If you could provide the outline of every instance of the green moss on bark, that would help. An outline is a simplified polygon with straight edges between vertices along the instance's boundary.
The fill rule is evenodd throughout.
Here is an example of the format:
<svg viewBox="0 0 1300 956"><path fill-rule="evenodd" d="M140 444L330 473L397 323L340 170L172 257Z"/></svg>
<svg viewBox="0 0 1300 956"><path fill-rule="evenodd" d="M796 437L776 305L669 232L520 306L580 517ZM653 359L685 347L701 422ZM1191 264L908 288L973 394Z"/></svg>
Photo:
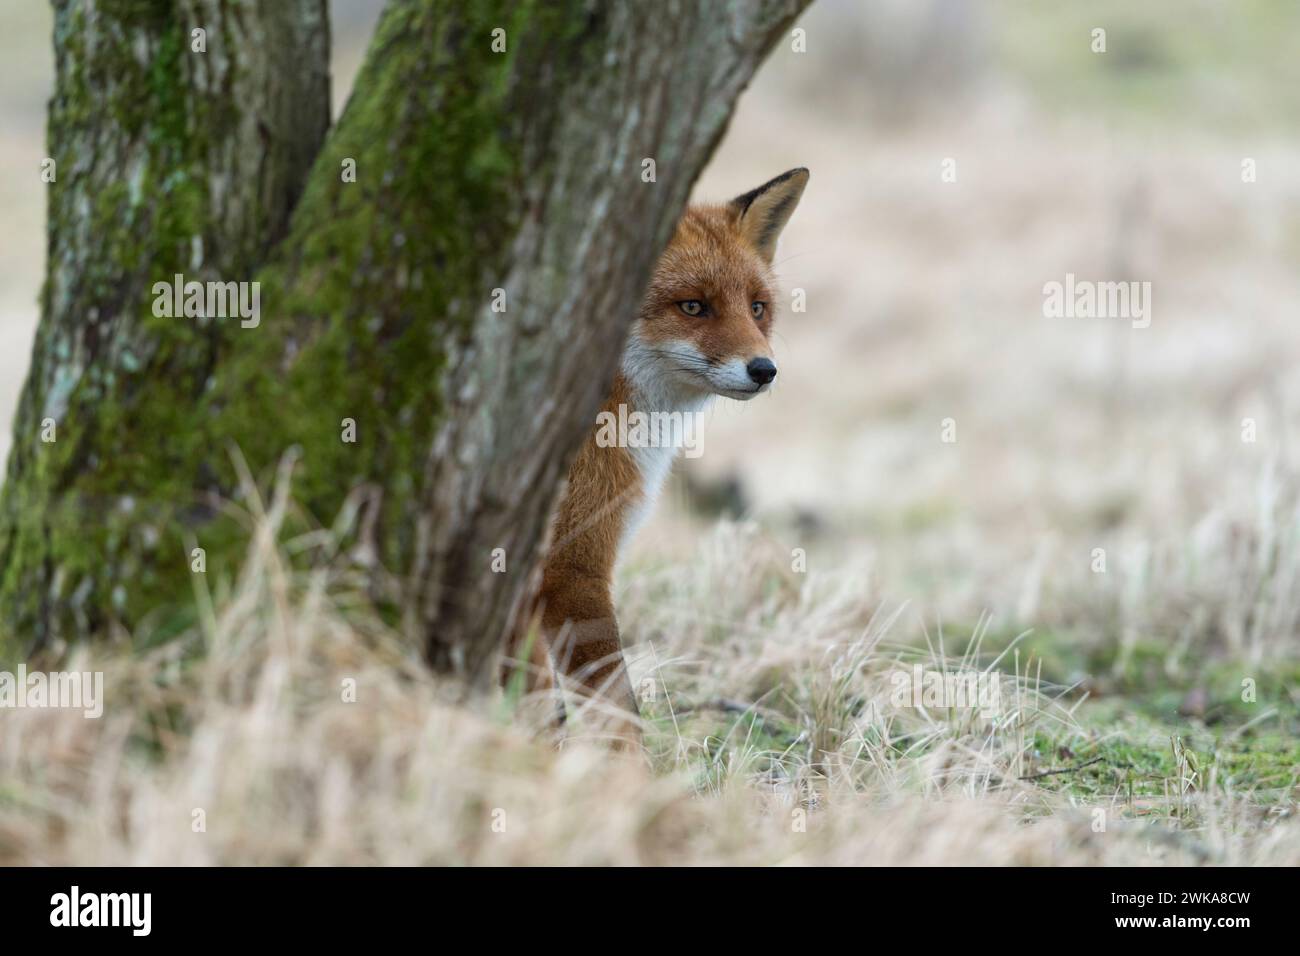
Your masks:
<svg viewBox="0 0 1300 956"><path fill-rule="evenodd" d="M247 528L214 502L240 497L231 451L237 448L264 481L289 448L299 455L294 492L306 518L294 527L332 521L352 489L366 485L377 493L371 541L383 566L401 575L409 564L424 467L443 410L439 390L450 351L489 302L520 222L523 164L509 98L587 22L584 4L395 2L386 11L341 123L317 159L287 237L259 270L267 238L224 235L209 191L237 103L194 92L185 20L161 16L173 3L103 3L94 48L88 50L81 7L62 9L58 18L59 82L50 117L51 151L60 158L60 191L51 191L49 275L33 367L16 423L15 445L0 507L0 648L7 656L123 626L137 635L183 614L191 599L189 544L205 547L210 577L231 576L240 564ZM260 326L242 329L237 318L203 320L153 317L151 287L178 272L188 279L261 282ZM58 442L41 445L34 429L53 402L58 407ZM114 155L77 153L108 128ZM510 53L492 53L491 31L507 28ZM356 160L357 182L341 181L343 159ZM356 421L356 443L341 440L344 418ZM147 38L149 57L135 55L141 37ZM206 255L193 269L196 242Z"/></svg>
<svg viewBox="0 0 1300 956"><path fill-rule="evenodd" d="M33 359L14 425L14 445L0 502L0 651L6 659L62 639L104 632L114 620L127 620L134 594L160 584L174 505L193 497L186 478L193 461L178 470L170 427L186 424L217 353L217 330L181 320L153 318L151 285L180 271L199 279L249 275L273 238L268 230L226 241L209 188L216 176L230 176L222 151L236 131L229 126L239 82L223 92L206 87L189 45L189 21L176 0L114 0L91 7L73 1L56 4L55 38L57 82L49 113L48 150L58 164L58 181L49 186L47 277ZM41 442L41 421L57 421L57 441ZM324 133L328 88L323 84L319 102ZM252 16L236 2L229 15Z"/></svg>

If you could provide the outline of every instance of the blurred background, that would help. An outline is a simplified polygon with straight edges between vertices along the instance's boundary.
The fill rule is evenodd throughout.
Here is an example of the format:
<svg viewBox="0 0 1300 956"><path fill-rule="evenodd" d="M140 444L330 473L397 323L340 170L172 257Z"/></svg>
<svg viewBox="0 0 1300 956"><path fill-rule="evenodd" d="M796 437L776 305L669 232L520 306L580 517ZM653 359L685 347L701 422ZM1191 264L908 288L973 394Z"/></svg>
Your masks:
<svg viewBox="0 0 1300 956"><path fill-rule="evenodd" d="M806 50L784 38L745 96L696 194L727 199L797 164L811 168L812 182L780 245L777 268L787 291L804 289L807 312L781 311L776 348L781 373L774 393L747 405L717 403L699 460L685 462L627 566L647 570L697 560L701 532L722 517L752 522L775 549L805 548L810 570L845 570L867 593L913 603L923 618L969 622L988 612L1002 629L1070 633L1103 630L1131 652L1147 640L1252 656L1295 649L1298 610L1277 567L1296 558L1295 442L1300 402L1300 56L1300 6L1285 0L1098 0L1087 4L1025 0L818 0L801 20ZM46 4L5 4L0 156L0 455L8 451L11 415L28 359L43 268L44 189L38 178L53 69ZM1072 272L1082 279L1151 282L1151 325L1139 330L1123 319L1045 318L1042 287ZM333 0L334 102L340 111L382 3L377 0ZM1093 53L1093 28L1106 30L1106 53ZM956 442L941 442L942 420L955 421ZM1095 573L1094 548L1106 548L1106 575ZM1254 159L1258 181L1243 182L1244 159ZM1256 441L1243 441L1243 418L1255 422ZM940 176L951 159L955 183Z"/></svg>
<svg viewBox="0 0 1300 956"><path fill-rule="evenodd" d="M931 630L942 621L965 633L982 612L1007 636L1028 628L1058 681L1116 671L1151 689L1149 669L1185 672L1222 653L1252 662L1300 652L1296 443L1300 421L1300 57L1300 6L1288 3L1163 0L1075 3L1030 0L818 0L798 24L807 30L807 53L779 46L742 102L698 192L715 197L736 193L796 164L811 168L811 183L781 242L777 264L786 289L806 289L807 313L779 317L777 389L745 407L719 402L702 457L682 467L674 505L638 543L645 562L685 539L673 532L711 507L757 516L781 549L806 548L810 570L848 569L867 595L907 602ZM1088 279L1151 282L1151 326L1139 329L1124 319L1044 317L1043 286L1069 274ZM1092 29L1105 29L1106 53L1092 52ZM941 421L955 421L956 443L941 442ZM1254 160L1258 181L1242 182L1246 158ZM955 161L956 182L940 177L946 159ZM1242 441L1244 419L1254 422L1254 442ZM1097 548L1105 549L1105 574L1094 567Z"/></svg>

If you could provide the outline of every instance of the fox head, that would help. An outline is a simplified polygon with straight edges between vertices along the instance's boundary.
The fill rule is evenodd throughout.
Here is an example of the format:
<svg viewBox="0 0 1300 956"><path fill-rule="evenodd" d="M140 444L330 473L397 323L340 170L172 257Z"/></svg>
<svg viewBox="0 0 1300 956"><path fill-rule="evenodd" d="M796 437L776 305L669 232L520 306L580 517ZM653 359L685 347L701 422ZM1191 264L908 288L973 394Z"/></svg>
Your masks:
<svg viewBox="0 0 1300 956"><path fill-rule="evenodd" d="M808 169L795 168L723 205L690 205L658 263L624 353L623 371L632 383L670 405L714 394L745 401L769 389L778 372L770 349L770 334L775 320L777 292L772 262L779 236L798 203L809 177Z"/></svg>

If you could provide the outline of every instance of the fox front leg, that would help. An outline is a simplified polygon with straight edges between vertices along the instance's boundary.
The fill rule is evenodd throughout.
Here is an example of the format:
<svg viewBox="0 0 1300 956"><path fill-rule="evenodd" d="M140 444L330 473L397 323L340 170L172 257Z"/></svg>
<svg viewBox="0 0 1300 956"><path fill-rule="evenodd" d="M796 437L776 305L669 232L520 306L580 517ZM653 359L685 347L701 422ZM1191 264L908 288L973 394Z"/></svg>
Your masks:
<svg viewBox="0 0 1300 956"><path fill-rule="evenodd" d="M551 659L560 677L561 685L578 698L578 708L584 723L592 726L617 749L639 749L642 735L639 711L625 662L612 605L603 582L593 582L574 588L547 593L543 624Z"/></svg>

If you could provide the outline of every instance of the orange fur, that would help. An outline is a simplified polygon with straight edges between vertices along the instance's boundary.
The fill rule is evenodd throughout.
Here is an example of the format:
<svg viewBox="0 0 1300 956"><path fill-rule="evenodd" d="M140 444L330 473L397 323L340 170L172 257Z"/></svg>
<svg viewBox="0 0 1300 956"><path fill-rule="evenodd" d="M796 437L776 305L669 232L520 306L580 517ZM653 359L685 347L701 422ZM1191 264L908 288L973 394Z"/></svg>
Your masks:
<svg viewBox="0 0 1300 956"><path fill-rule="evenodd" d="M774 377L769 341L775 314L776 283L770 267L777 237L798 201L807 180L807 170L794 170L729 203L688 207L659 260L625 350L622 365L601 411L617 415L621 405L636 411L693 411L715 394L745 399L765 391L769 382L750 363L765 359ZM556 673L605 718L616 739L628 747L639 741L638 707L625 668L612 597L613 575L620 545L658 492L674 453L601 446L593 427L570 467L567 484L553 519L550 545L532 609L512 638L511 655L520 653L526 633L536 635L530 662L530 689L550 688Z"/></svg>

